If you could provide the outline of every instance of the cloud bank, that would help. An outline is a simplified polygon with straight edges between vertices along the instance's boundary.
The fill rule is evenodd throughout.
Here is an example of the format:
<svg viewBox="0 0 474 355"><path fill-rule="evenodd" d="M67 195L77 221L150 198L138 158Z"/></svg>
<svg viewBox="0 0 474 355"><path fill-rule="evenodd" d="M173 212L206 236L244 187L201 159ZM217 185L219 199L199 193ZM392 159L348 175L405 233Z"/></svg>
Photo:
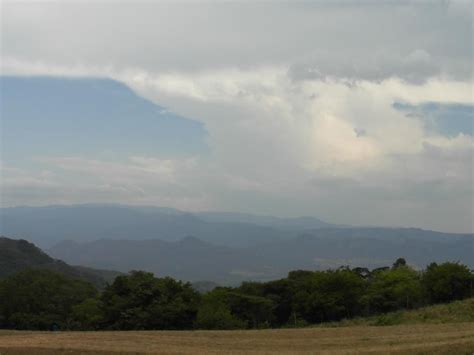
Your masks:
<svg viewBox="0 0 474 355"><path fill-rule="evenodd" d="M186 209L218 209L282 215L315 215L336 223L418 226L447 231L473 231L473 137L466 128L448 132L426 124L427 120L443 115L443 120L456 119L459 112L451 110L446 115L446 107L462 105L464 123L472 119L472 18L469 4L443 1L429 4L409 2L357 6L346 3L312 5L273 3L257 4L141 4L136 6L105 3L92 5L73 4L30 6L8 3L4 8L2 73L25 76L37 75L110 78L124 83L138 94L175 113L202 122L207 129L209 152L184 158L164 157L160 154L123 155L119 161L80 155L38 157L32 151L30 164L2 167L4 205L88 202L112 202L165 205ZM430 103L435 103L428 113L424 108Z"/></svg>

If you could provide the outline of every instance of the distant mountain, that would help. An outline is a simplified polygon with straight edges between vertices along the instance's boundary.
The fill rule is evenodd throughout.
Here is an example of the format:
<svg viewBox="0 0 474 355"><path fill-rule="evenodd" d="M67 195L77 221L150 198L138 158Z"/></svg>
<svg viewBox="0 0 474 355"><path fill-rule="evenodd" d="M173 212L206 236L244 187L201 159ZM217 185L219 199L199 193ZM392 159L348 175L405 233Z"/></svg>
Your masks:
<svg viewBox="0 0 474 355"><path fill-rule="evenodd" d="M153 272L161 277L166 275L188 281L209 280L223 285L236 284L246 280L257 280L264 281L284 277L290 270L301 269L319 269L336 268L342 265L359 266L373 268L390 265L399 257L404 257L413 266L421 268L431 262L458 261L474 268L474 237L470 235L459 235L412 229L368 228L333 228L316 230L292 239L270 241L266 243L243 248L217 246L193 237L188 237L176 242L157 240L103 240L81 243L68 241L60 243L49 250L50 254L74 264L87 265L99 268L110 268L125 272L131 269L141 269Z"/></svg>
<svg viewBox="0 0 474 355"><path fill-rule="evenodd" d="M102 239L124 239L131 240L158 239L166 241L176 241L190 235L195 236L202 240L215 244L228 246L243 247L280 239L295 237L300 233L301 228L278 228L261 224L244 223L236 218L227 218L227 221L210 221L204 220L197 215L166 208L121 206L117 205L75 205L73 206L21 207L0 209L0 233L18 238L23 238L34 242L43 247L49 247L62 240L87 241ZM283 220L275 219L272 224L282 224ZM311 224L311 228L315 228L315 224Z"/></svg>
<svg viewBox="0 0 474 355"><path fill-rule="evenodd" d="M70 277L83 279L92 283L100 288L104 287L107 282L112 280L119 274L118 272L103 270L97 270L81 266L77 267L71 266L60 260L54 259L35 246L35 245L25 240L17 240L4 237L0 237L0 279L27 268L42 268L52 270L61 273Z"/></svg>
<svg viewBox="0 0 474 355"><path fill-rule="evenodd" d="M430 262L458 261L474 268L474 234L457 234L443 233L412 228L385 228L367 227L365 228L337 228L321 229L310 231L292 240L279 241L265 245L262 255L266 257L267 261L279 259L279 263L290 266L295 265L301 260L308 262L310 260L314 268L333 268L342 265L373 267L388 266L398 257L404 257L413 266L417 268L425 267Z"/></svg>
<svg viewBox="0 0 474 355"><path fill-rule="evenodd" d="M72 264L85 265L97 268L107 268L125 272L137 269L153 272L158 276L170 276L187 281L195 281L208 280L225 284L237 283L247 278L232 273L242 270L255 269L255 265L249 265L248 262L254 262L255 258L250 257L245 249L214 245L193 237L187 237L179 241L173 242L158 240L116 240L104 239L96 241L81 243L70 241L61 242L48 250L49 255L62 258Z"/></svg>
<svg viewBox="0 0 474 355"><path fill-rule="evenodd" d="M314 217L281 218L275 217L240 213L224 212L199 212L194 214L194 215L207 222L216 223L241 223L285 229L312 229L333 227L334 226L319 219Z"/></svg>
<svg viewBox="0 0 474 355"><path fill-rule="evenodd" d="M47 250L53 256L71 264L126 272L132 269L150 270L160 276L168 275L187 281L210 281L222 284L234 284L246 280L267 280L285 276L288 271L300 268L309 269L323 269L344 265L374 267L390 265L397 257L404 257L414 266L423 267L431 261L460 261L474 268L474 236L470 234L449 234L410 228L371 228L341 227L328 224L312 217L294 218L281 218L234 213L205 212L192 214L173 209L146 206L96 205L76 205L72 206L0 208L0 233L13 237L30 240Z"/></svg>

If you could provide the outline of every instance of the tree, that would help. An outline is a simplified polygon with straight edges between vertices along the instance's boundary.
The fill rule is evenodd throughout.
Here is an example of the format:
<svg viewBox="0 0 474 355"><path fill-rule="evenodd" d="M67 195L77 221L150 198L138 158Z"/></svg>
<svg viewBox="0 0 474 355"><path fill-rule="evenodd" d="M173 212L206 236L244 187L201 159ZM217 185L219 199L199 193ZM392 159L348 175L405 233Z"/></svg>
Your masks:
<svg viewBox="0 0 474 355"><path fill-rule="evenodd" d="M247 322L240 319L231 313L230 305L228 303L227 290L222 288L211 291L203 296L201 303L199 307L195 324L195 327L199 329L241 329L247 327Z"/></svg>
<svg viewBox="0 0 474 355"><path fill-rule="evenodd" d="M74 328L82 330L95 330L99 329L103 321L103 313L101 307L101 303L99 299L95 298L88 298L81 303L76 305L72 307L72 317L74 324Z"/></svg>
<svg viewBox="0 0 474 355"><path fill-rule="evenodd" d="M397 269L395 268L403 267L407 265L406 260L403 258L398 258L395 262L392 267L392 269Z"/></svg>
<svg viewBox="0 0 474 355"><path fill-rule="evenodd" d="M293 300L292 281L285 279L272 281L263 284L263 296L271 300L274 306L272 312L273 313L272 322L272 326L281 326L290 323L294 325L296 321L296 315L292 305L293 305Z"/></svg>
<svg viewBox="0 0 474 355"><path fill-rule="evenodd" d="M364 286L364 279L354 272L345 268L333 271L318 271L311 274L299 273L293 285L294 298L293 299L293 305L295 312L309 323L337 320L355 315L361 307L360 301L363 294Z"/></svg>
<svg viewBox="0 0 474 355"><path fill-rule="evenodd" d="M388 312L403 308L413 308L420 305L423 299L423 295L419 273L407 266L400 265L394 268L382 270L372 273L368 288L363 300L369 313Z"/></svg>
<svg viewBox="0 0 474 355"><path fill-rule="evenodd" d="M9 277L0 283L0 311L2 322L2 327L21 329L46 330L54 323L63 329L71 328L72 316L72 308L87 299L96 297L97 291L93 285L84 281L70 278L55 272L43 269L27 269Z"/></svg>
<svg viewBox="0 0 474 355"><path fill-rule="evenodd" d="M441 302L447 302L466 298L473 295L473 288L474 276L466 266L458 263L446 262L439 265L435 263L430 264L423 275L422 282L430 302L434 303Z"/></svg>
<svg viewBox="0 0 474 355"><path fill-rule="evenodd" d="M199 293L195 291L189 283L183 283L168 277L162 278L155 278L152 273L140 271L134 271L129 274L118 276L112 284L105 289L101 297L105 326L110 328L127 330L134 329L192 329L196 315L200 298Z"/></svg>

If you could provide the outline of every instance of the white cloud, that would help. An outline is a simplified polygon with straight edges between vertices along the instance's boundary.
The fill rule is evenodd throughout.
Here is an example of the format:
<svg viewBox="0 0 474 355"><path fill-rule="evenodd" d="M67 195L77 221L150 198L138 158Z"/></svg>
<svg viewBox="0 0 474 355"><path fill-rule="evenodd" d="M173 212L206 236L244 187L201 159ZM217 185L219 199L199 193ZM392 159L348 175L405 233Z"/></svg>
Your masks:
<svg viewBox="0 0 474 355"><path fill-rule="evenodd" d="M77 157L47 157L36 162L55 172L53 176L40 176L36 173L11 175L19 184L40 189L45 182L56 186L56 194L50 190L33 201L40 201L153 203L187 209L220 209L279 214L313 214L341 223L414 225L447 230L472 230L472 167L473 137L460 135L452 138L427 133L422 123L393 108L393 102L422 103L427 101L473 104L471 17L448 1L431 5L406 2L400 5L388 4L370 6L298 4L290 8L287 4L174 6L169 4L152 5L124 6L97 5L92 8L82 5L8 6L3 30L2 70L3 74L109 77L125 83L139 94L176 113L202 121L209 132L210 155L183 160L169 160L148 156L130 156L118 161L102 158L94 160ZM8 204L28 199L7 180L3 186ZM441 206L436 200L451 201Z"/></svg>

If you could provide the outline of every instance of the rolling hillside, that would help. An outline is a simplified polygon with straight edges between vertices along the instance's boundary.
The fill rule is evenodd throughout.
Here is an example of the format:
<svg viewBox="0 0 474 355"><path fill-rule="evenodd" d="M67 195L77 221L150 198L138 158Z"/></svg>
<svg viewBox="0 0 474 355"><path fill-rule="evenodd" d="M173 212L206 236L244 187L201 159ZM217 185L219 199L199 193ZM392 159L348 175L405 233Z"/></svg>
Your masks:
<svg viewBox="0 0 474 355"><path fill-rule="evenodd" d="M101 288L109 281L119 274L118 272L103 270L98 270L82 266L71 266L61 260L53 259L33 244L25 240L16 240L4 237L0 237L0 278L5 277L27 268L44 268L61 273L70 277L83 279L90 282L100 288Z"/></svg>

